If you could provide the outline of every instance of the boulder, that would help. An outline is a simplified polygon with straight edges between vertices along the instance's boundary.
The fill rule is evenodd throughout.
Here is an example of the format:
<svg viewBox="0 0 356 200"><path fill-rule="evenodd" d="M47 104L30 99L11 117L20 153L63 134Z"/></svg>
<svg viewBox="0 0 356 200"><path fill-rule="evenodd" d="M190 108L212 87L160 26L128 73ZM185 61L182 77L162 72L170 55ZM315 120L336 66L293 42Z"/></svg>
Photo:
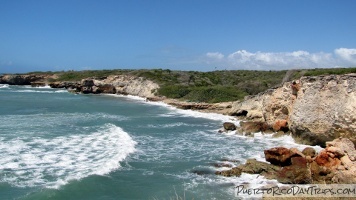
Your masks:
<svg viewBox="0 0 356 200"><path fill-rule="evenodd" d="M238 128L238 132L243 133L256 133L261 131L265 131L269 128L267 124L262 122L258 122L248 121L245 122L243 121L240 122L240 127Z"/></svg>
<svg viewBox="0 0 356 200"><path fill-rule="evenodd" d="M279 166L270 165L269 163L258 161L255 159L248 159L245 164L241 165L240 165L229 170L221 171L216 172L215 174L229 177L232 176L239 176L243 173L256 174L260 174L266 177L272 179L276 179L275 174L280 170Z"/></svg>
<svg viewBox="0 0 356 200"><path fill-rule="evenodd" d="M232 131L236 130L236 125L234 123L228 122L227 122L223 123L223 125L224 129L228 131Z"/></svg>
<svg viewBox="0 0 356 200"><path fill-rule="evenodd" d="M281 169L279 166L272 165L268 163L264 162L258 161L255 159L248 159L244 165L238 166L241 168L241 172L245 173L254 174L259 174L271 179L275 178L275 173Z"/></svg>
<svg viewBox="0 0 356 200"><path fill-rule="evenodd" d="M302 157L302 156L299 152L291 150L287 148L283 147L275 147L264 151L266 161L267 161L274 165L281 166L286 166L291 165L291 158L294 157Z"/></svg>
<svg viewBox="0 0 356 200"><path fill-rule="evenodd" d="M302 154L304 154L306 156L310 156L311 158L315 157L316 153L315 149L311 147L305 147L307 148L303 149Z"/></svg>
<svg viewBox="0 0 356 200"><path fill-rule="evenodd" d="M341 162L338 158L330 156L326 150L323 150L316 156L315 161L319 166L324 166L331 169L336 169L341 163Z"/></svg>
<svg viewBox="0 0 356 200"><path fill-rule="evenodd" d="M307 161L305 158L301 157L292 157L291 160L291 165L289 166L283 167L277 174L277 179L280 183L291 184L307 184L312 183L312 179L311 172L307 165Z"/></svg>

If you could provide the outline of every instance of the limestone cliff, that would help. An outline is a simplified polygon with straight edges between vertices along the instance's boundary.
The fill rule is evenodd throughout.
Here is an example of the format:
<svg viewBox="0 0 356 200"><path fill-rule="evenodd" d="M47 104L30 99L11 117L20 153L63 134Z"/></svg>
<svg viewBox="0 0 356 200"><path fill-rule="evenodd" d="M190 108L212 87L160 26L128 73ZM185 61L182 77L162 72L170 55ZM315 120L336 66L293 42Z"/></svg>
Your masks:
<svg viewBox="0 0 356 200"><path fill-rule="evenodd" d="M303 77L297 81L298 87L294 93L292 82L286 82L280 87L266 91L267 92L251 97L247 97L243 102L235 102L232 107L229 114L234 115L245 115L248 119L265 122L271 127L278 127L277 124L286 123L292 134L297 141L308 144L318 144L323 146L325 142L340 137L346 137L356 143L356 73L354 74L317 76Z"/></svg>
<svg viewBox="0 0 356 200"><path fill-rule="evenodd" d="M143 97L154 97L159 85L147 79L140 77L125 75L113 75L106 77L98 79L99 78L87 78L80 81L68 82L55 82L50 84L51 87L56 88L66 88L74 92L78 92L86 94L92 93L97 94L101 93L112 94L118 94L131 95Z"/></svg>
<svg viewBox="0 0 356 200"><path fill-rule="evenodd" d="M106 85L112 85L115 89L116 93L133 95L143 97L151 97L155 96L155 93L159 87L159 85L149 80L142 77L131 76L125 75L112 75L103 80L94 80L94 85L98 87L100 87Z"/></svg>

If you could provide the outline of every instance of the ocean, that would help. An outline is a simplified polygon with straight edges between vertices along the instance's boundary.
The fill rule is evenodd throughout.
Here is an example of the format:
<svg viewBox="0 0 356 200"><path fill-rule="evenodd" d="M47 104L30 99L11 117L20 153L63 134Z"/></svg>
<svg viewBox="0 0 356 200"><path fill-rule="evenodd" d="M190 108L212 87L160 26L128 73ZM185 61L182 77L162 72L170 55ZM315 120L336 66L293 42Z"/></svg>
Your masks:
<svg viewBox="0 0 356 200"><path fill-rule="evenodd" d="M65 90L46 87L34 88L27 86L13 86L2 84L0 88L0 199L17 199L26 200L35 199L82 200L97 199L101 200L122 199L234 199L235 187L241 184L271 184L277 181L267 180L261 176L244 174L240 177L225 177L214 175L215 171L242 164L249 158L264 161L263 150L277 146L295 147L301 150L306 146L296 144L290 136L284 136L280 138L273 138L269 135L256 134L254 138L237 135L232 132L223 134L218 132L224 122L229 121L239 124L237 120L230 116L179 109L157 102L148 102L138 97L114 95L86 95L69 93Z"/></svg>

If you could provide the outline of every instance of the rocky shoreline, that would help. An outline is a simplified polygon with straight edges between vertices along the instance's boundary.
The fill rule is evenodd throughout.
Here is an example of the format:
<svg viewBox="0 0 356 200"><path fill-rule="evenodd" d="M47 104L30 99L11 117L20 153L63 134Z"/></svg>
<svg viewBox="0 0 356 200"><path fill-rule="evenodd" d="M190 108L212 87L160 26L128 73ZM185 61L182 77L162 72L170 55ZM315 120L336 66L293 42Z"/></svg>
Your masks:
<svg viewBox="0 0 356 200"><path fill-rule="evenodd" d="M252 136L255 132L272 133L276 135L291 134L298 143L313 145L319 145L327 148L318 154L311 149L300 152L295 149L288 149L284 147L279 147L265 151L266 161L272 164L249 159L245 164L227 171L217 172L217 174L225 176L238 176L242 173L256 173L272 179L276 179L282 183L356 183L356 165L355 161L356 125L356 74L318 76L312 77L303 77L295 82L285 82L279 87L271 89L254 96L248 96L242 101L218 103L214 104L179 101L175 99L169 99L156 95L159 85L145 78L126 75L112 75L105 77L95 77L83 79L79 81L55 81L58 77L51 75L28 74L26 75L0 75L0 84L43 86L48 85L53 88L66 88L69 92L88 94L118 94L139 96L145 98L149 101L160 101L178 108L196 110L203 112L210 112L234 116L241 120L239 125L224 123L224 129L220 132L237 130L236 133Z"/></svg>
<svg viewBox="0 0 356 200"><path fill-rule="evenodd" d="M340 138L326 143L327 147L318 153L311 147L306 147L301 153L298 149L294 148L277 147L265 150L264 151L265 158L267 162L263 162L252 159L248 159L245 164L240 165L229 170L215 172L217 173L215 174L229 177L232 176L239 176L243 173L254 174L258 174L263 176L268 179L274 179L281 183L288 184L356 184L356 152L354 144L348 139L344 138Z"/></svg>
<svg viewBox="0 0 356 200"><path fill-rule="evenodd" d="M210 112L239 117L238 118L242 121L237 128L239 133L253 134L255 132L279 132L279 134L290 133L295 140L299 143L311 145L319 145L325 147L325 142L341 137L348 138L356 145L356 115L354 114L356 109L356 73L341 75L331 75L303 77L297 81L296 85L291 84L296 81L282 83L281 87L273 88L254 96L246 96L243 101L216 103L214 104L180 101L176 99L169 99L161 96L157 96L157 90L161 87L156 83L146 78L127 75L112 75L105 77L95 77L82 79L81 81L56 81L56 75L36 74L14 75L4 75L0 76L0 84L41 86L48 85L53 88L65 88L71 92L87 94L118 94L138 96L145 98L149 101L160 101L178 108L196 110L203 112Z"/></svg>

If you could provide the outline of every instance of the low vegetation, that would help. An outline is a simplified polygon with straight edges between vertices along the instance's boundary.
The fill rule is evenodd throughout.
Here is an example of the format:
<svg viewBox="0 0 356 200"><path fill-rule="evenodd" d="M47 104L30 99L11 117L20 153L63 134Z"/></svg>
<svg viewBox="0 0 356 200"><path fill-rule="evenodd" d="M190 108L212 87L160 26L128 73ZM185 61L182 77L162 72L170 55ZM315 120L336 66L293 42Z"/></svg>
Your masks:
<svg viewBox="0 0 356 200"><path fill-rule="evenodd" d="M356 68L333 68L331 69L307 69L295 70L273 71L239 70L202 72L194 71L173 71L168 69L132 70L117 69L113 70L95 70L51 72L34 72L37 73L56 74L58 77L57 81L79 81L82 79L91 77L100 78L104 78L110 75L120 75L122 74L143 77L159 84L161 88L157 91L157 95L165 96L171 98L197 102L206 102L213 103L217 102L234 101L239 99L243 99L246 95L254 95L270 88L277 87L282 83L293 79L297 79L303 76L310 76L334 74L356 73Z"/></svg>

